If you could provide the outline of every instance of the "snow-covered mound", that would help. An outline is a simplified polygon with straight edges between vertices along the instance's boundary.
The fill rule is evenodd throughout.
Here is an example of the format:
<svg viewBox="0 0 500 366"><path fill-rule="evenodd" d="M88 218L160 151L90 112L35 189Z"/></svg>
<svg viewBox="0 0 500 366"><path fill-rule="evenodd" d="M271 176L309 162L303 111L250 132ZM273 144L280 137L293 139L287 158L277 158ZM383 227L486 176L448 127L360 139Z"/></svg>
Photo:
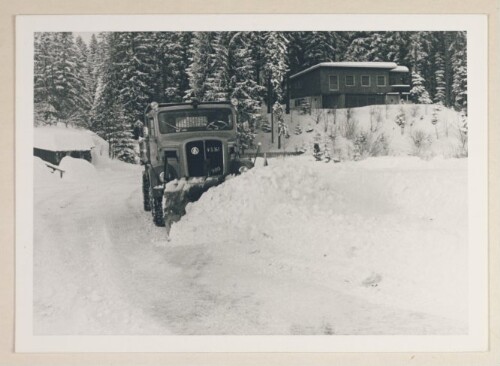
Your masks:
<svg viewBox="0 0 500 366"><path fill-rule="evenodd" d="M84 180L82 181L93 180L96 176L96 171L93 165L86 160L74 158L67 156L60 161L59 168L65 171L63 178L66 180Z"/></svg>
<svg viewBox="0 0 500 366"><path fill-rule="evenodd" d="M38 157L34 157L34 161L33 165L34 169L34 181L36 184L43 185L49 184L51 185L60 181L61 180L60 173L48 167L46 162L42 159Z"/></svg>
<svg viewBox="0 0 500 366"><path fill-rule="evenodd" d="M62 159L60 164L56 168L62 170L62 177L60 171L50 167L55 167L51 164L46 162L38 157L34 157L34 181L37 186L51 186L57 193L57 189L61 189L61 185L70 182L91 182L97 179L97 172L93 165L86 160L74 158L67 156Z"/></svg>
<svg viewBox="0 0 500 366"><path fill-rule="evenodd" d="M110 158L109 157L109 143L103 139L95 133L91 131L86 131L90 136L93 142L94 147L91 151L92 160L92 164L96 166L109 162Z"/></svg>
<svg viewBox="0 0 500 366"><path fill-rule="evenodd" d="M34 129L34 147L36 148L53 151L82 151L91 150L95 145L91 135L89 134L87 130L58 127L39 127Z"/></svg>
<svg viewBox="0 0 500 366"><path fill-rule="evenodd" d="M292 296L279 291L274 295L267 293L266 278L280 276L289 280L301 278L294 291L306 297L308 287L323 286L322 292L311 301L322 301L335 293L348 293L373 303L409 311L417 318L423 313L451 321L462 331L466 329L467 309L466 301L467 263L467 159L458 159L425 161L415 157L372 158L365 161L340 164L313 162L311 157L271 159L270 166L256 168L206 192L198 202L187 205L187 215L172 227L170 245L202 247L212 264L206 271L210 276L236 278L244 287L253 281L246 279L259 273L261 288L245 289L257 293L264 312L277 313L284 305L273 303L277 294ZM322 322L329 312L318 314L303 313L298 304L285 300L288 316L298 323L307 323L306 317Z"/></svg>
<svg viewBox="0 0 500 366"><path fill-rule="evenodd" d="M458 112L442 106L436 105L399 104L397 105L377 105L346 109L313 109L310 114L303 114L297 110L292 110L290 114L284 116L289 132L289 138L282 137L281 141L282 145L281 151L289 151L306 150L308 154L312 154L314 143L318 143L323 151L326 147L335 157L341 160L352 160L357 153L363 158L369 156L404 156L411 155L429 158L437 156L448 157L457 157L466 155L466 147L460 129L461 120ZM261 151L277 151L277 135L276 131L274 144L271 143L271 134L259 131L255 142L260 142L262 146ZM264 110L263 115L268 116Z"/></svg>

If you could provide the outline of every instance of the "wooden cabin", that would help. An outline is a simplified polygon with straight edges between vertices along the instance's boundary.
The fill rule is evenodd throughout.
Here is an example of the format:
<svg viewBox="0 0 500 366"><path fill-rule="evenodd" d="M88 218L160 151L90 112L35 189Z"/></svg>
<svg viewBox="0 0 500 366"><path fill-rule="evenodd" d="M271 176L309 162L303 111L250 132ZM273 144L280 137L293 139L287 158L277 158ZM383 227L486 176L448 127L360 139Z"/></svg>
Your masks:
<svg viewBox="0 0 500 366"><path fill-rule="evenodd" d="M396 104L408 99L410 87L410 76L409 69L405 66L400 66L392 62L326 62L315 65L293 75L289 77L290 97L290 108L300 108L304 103L308 103L312 108L348 108L379 104Z"/></svg>
<svg viewBox="0 0 500 366"><path fill-rule="evenodd" d="M67 128L53 127L40 127L34 129L34 155L51 164L58 165L64 156L70 156L74 158L80 158L92 162L92 157L91 150L95 145L89 132L84 130L79 130Z"/></svg>

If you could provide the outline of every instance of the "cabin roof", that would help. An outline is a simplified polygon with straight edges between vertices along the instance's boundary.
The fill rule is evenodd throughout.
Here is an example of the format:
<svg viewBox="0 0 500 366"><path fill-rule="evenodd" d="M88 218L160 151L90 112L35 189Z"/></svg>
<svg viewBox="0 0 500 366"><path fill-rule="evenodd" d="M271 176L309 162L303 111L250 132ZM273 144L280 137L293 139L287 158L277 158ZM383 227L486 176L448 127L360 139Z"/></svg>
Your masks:
<svg viewBox="0 0 500 366"><path fill-rule="evenodd" d="M34 129L34 148L51 151L84 151L91 150L95 145L92 139L91 133L88 131L62 127L39 127Z"/></svg>
<svg viewBox="0 0 500 366"><path fill-rule="evenodd" d="M392 72L409 72L408 68L404 66L399 66L393 62L322 62L299 72L289 77L291 79L304 74L321 67L336 68L359 68L382 69L386 69Z"/></svg>

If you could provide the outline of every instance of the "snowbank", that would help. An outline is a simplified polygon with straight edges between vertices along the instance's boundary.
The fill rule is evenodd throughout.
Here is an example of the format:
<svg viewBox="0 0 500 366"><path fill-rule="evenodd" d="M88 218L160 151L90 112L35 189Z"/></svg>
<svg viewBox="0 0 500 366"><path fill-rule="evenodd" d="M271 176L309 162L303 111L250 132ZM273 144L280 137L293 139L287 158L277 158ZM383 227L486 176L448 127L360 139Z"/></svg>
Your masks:
<svg viewBox="0 0 500 366"><path fill-rule="evenodd" d="M65 171L63 179L71 181L90 181L96 179L96 171L93 165L86 160L74 158L67 156L60 161L59 168Z"/></svg>
<svg viewBox="0 0 500 366"><path fill-rule="evenodd" d="M48 167L45 161L38 157L34 157L34 161L33 165L34 169L34 180L35 184L44 185L49 184L53 184L61 181L60 173L57 171Z"/></svg>
<svg viewBox="0 0 500 366"><path fill-rule="evenodd" d="M52 164L46 162L38 157L34 157L34 185L45 187L50 186L55 194L66 182L94 182L97 178L97 173L93 165L86 160L74 158L67 156L62 159L61 162L57 168L63 171L62 176L59 170L51 168Z"/></svg>
<svg viewBox="0 0 500 366"><path fill-rule="evenodd" d="M246 291L257 292L264 312L278 314L285 304L278 304L272 289L266 292L264 283L278 276L284 281L300 280L290 288L298 294L308 294L318 301L329 297L331 293L349 294L370 303L410 312L416 318L405 321L418 324L419 318L431 315L439 331L464 332L467 322L467 160L461 159L424 161L418 158L373 158L365 161L340 164L313 162L311 157L270 159L270 167L256 168L206 192L198 202L187 205L187 215L172 227L170 245L203 247L212 264L205 272L218 278L238 276ZM300 303L285 301L289 320L304 324L318 316L317 323L328 320L328 312L315 315L302 311ZM321 285L321 293L309 294L309 288ZM388 323L377 330L396 329L398 325ZM253 282L245 278L258 275L262 280ZM450 329L442 325L443 318L453 324Z"/></svg>

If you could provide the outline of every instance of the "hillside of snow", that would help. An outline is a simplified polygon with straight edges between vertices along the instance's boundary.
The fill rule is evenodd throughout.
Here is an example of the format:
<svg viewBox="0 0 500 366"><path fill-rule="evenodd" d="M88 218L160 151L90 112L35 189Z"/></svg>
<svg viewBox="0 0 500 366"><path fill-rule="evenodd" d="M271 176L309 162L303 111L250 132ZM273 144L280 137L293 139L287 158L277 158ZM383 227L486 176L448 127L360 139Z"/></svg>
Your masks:
<svg viewBox="0 0 500 366"><path fill-rule="evenodd" d="M264 167L260 158L256 168L208 191L200 200L187 206L187 214L173 226L169 242L163 228L154 227L150 213L142 210L140 166L111 161L95 166L85 161L66 157L61 163L67 170L67 179L48 173L40 159L35 158L34 263L34 334L418 334L463 334L467 332L467 159L434 159L427 161L414 157L382 157L337 164L318 162L307 156L269 159L269 166Z"/></svg>
<svg viewBox="0 0 500 366"><path fill-rule="evenodd" d="M261 143L261 151L295 151L302 150L311 155L314 143L318 143L322 151L328 150L334 159L345 161L372 156L400 156L413 155L427 159L437 156L446 157L462 157L467 155L466 137L460 129L461 121L459 113L451 109L436 105L399 104L397 105L378 105L346 109L312 109L310 114L293 109L284 117L289 131L289 138L281 137L282 147L278 150L277 124L275 120L274 145L271 141L271 133L262 132L258 127L256 141ZM402 116L402 124L398 124L398 114ZM264 109L262 114L270 120Z"/></svg>

